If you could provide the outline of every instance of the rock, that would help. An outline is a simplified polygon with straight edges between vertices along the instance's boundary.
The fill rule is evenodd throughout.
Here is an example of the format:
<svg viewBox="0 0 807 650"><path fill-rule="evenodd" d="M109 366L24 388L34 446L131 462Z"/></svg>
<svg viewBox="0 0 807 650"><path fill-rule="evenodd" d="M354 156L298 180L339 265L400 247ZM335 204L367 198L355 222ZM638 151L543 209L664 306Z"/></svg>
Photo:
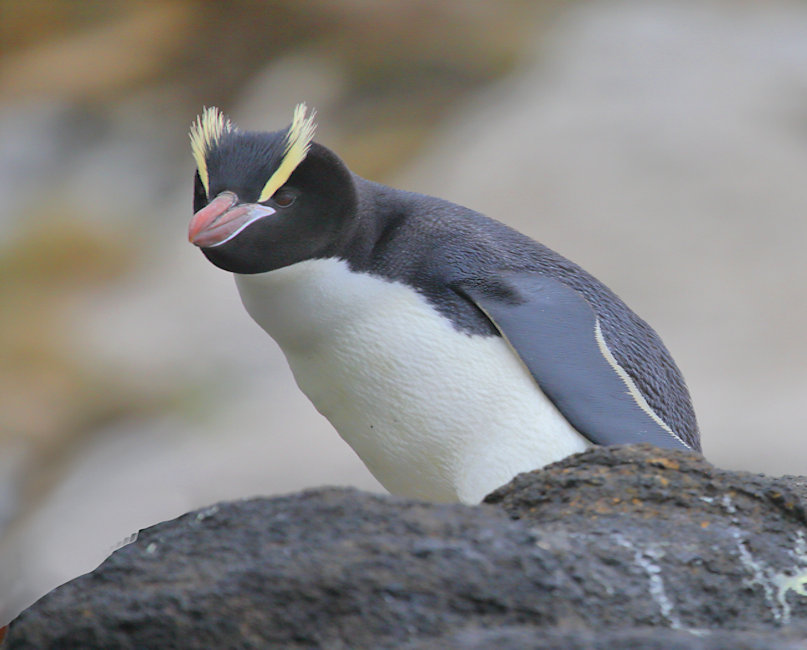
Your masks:
<svg viewBox="0 0 807 650"><path fill-rule="evenodd" d="M805 501L797 489L800 479L777 479L716 469L695 455L642 446L595 448L538 471L521 475L477 506L435 505L344 489L320 489L282 497L224 503L148 528L94 571L54 590L13 621L6 640L7 648L263 647L442 648L796 648L807 638L807 556Z"/></svg>
<svg viewBox="0 0 807 650"><path fill-rule="evenodd" d="M638 599L630 605L630 618L641 624L667 624L673 627L737 627L750 618L773 625L788 624L795 618L807 618L807 534L803 483L797 478L776 479L759 474L719 470L697 455L685 453L667 454L647 446L596 447L577 458L570 458L545 471L521 475L484 499L487 503L500 505L515 518L533 525L539 545L560 554L578 557L574 570L581 585L592 593L618 583L621 596L630 593ZM621 615L606 599L601 600L602 620Z"/></svg>
<svg viewBox="0 0 807 650"><path fill-rule="evenodd" d="M490 629L475 627L459 630L449 635L405 645L401 650L444 650L449 647L465 650L561 650L723 650L730 648L734 650L804 650L804 643L794 636L784 635L778 632L750 632L746 630L675 630L670 628L584 629L540 628L525 626L507 626Z"/></svg>

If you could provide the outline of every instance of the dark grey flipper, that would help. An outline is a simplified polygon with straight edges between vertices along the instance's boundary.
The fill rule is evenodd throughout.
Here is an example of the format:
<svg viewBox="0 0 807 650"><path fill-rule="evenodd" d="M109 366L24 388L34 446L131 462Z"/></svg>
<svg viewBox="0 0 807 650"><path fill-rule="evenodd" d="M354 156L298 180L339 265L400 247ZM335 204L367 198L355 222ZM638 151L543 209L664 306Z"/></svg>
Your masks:
<svg viewBox="0 0 807 650"><path fill-rule="evenodd" d="M616 362L599 330L597 315L582 294L559 281L536 273L511 273L494 284L480 283L464 283L458 290L477 305L495 325L524 363L542 390L571 424L583 435L596 444L607 445L647 442L663 448L690 449L650 408L634 383Z"/></svg>

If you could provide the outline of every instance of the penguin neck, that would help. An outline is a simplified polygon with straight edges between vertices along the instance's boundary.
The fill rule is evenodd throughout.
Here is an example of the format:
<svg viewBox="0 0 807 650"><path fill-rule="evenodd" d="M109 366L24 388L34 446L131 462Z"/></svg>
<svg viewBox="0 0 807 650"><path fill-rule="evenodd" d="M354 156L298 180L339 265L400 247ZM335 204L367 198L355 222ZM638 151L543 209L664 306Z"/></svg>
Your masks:
<svg viewBox="0 0 807 650"><path fill-rule="evenodd" d="M406 193L362 178L354 174L353 179L357 196L355 213L336 246L332 250L332 257L343 259L353 270L367 269L380 246L389 239L405 218L401 199Z"/></svg>
<svg viewBox="0 0 807 650"><path fill-rule="evenodd" d="M353 175L356 199L354 211L331 246L311 258L264 273L252 274L233 274L242 300L250 315L285 349L316 346L329 330L343 326L342 320L350 318L356 307L338 287L355 274L372 273L373 260L399 227L403 219L400 199L396 201L397 196L404 193Z"/></svg>
<svg viewBox="0 0 807 650"><path fill-rule="evenodd" d="M339 324L324 322L338 316L343 310L324 307L323 302L330 303L341 300L340 294L324 290L331 271L334 267L346 267L345 263L335 258L305 260L279 269L264 273L246 275L234 274L237 287L244 306L252 317L280 346L287 353L308 348L313 350L317 347L330 328Z"/></svg>

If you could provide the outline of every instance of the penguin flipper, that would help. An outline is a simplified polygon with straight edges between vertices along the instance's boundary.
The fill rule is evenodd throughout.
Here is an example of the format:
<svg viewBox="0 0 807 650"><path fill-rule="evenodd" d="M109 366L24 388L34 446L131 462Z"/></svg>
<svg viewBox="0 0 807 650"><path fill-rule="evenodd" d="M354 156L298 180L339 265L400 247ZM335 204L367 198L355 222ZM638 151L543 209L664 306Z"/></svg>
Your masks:
<svg viewBox="0 0 807 650"><path fill-rule="evenodd" d="M612 355L603 336L597 314L582 294L558 280L537 273L513 272L494 282L464 282L457 287L458 291L477 306L491 321L525 365L541 389L576 430L595 444L608 445L646 442L665 448L690 450L689 446L653 411L635 384Z"/></svg>

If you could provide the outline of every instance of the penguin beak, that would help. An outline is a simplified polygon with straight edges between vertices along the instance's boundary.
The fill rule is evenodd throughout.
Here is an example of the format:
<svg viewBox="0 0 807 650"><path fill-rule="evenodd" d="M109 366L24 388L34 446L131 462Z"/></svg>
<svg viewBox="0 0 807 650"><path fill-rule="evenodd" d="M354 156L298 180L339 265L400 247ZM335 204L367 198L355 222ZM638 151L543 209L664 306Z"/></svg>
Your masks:
<svg viewBox="0 0 807 650"><path fill-rule="evenodd" d="M194 214L189 226L189 242L201 248L208 248L220 245L228 241L257 220L275 213L275 209L259 204L245 204L238 203L238 198L234 193L227 191L221 193L206 206Z"/></svg>

